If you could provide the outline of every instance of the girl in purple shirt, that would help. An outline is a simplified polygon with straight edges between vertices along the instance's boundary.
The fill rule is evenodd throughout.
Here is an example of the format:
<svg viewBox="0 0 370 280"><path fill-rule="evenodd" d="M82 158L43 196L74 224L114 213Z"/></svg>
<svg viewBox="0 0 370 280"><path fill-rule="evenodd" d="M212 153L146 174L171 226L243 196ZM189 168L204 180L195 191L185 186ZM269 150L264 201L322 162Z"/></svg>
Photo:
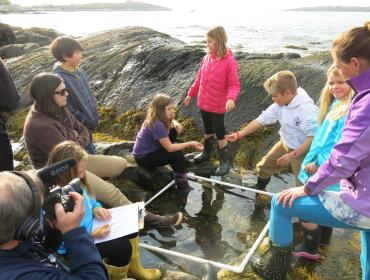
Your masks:
<svg viewBox="0 0 370 280"><path fill-rule="evenodd" d="M202 144L196 141L192 141L183 143L175 143L177 134L182 131L182 127L178 122L174 120L174 105L171 97L163 93L155 95L148 109L146 118L137 135L133 151L133 156L138 164L147 167L155 167L170 164L174 172L174 177L178 190L187 194L190 190L186 174L186 161L184 155L183 150L187 148L193 148L199 151L203 149Z"/></svg>

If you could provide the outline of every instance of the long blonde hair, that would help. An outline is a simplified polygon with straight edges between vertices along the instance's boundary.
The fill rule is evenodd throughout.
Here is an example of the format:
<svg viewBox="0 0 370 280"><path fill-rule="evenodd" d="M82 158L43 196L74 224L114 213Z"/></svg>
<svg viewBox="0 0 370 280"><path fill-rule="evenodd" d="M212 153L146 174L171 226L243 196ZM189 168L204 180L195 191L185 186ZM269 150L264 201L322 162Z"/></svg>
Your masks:
<svg viewBox="0 0 370 280"><path fill-rule="evenodd" d="M163 122L166 126L168 130L170 129L172 121L172 119L168 119L166 113L166 106L167 106L173 102L172 98L168 95L163 93L160 93L155 95L149 106L144 124L145 128L151 128L155 120L158 120Z"/></svg>
<svg viewBox="0 0 370 280"><path fill-rule="evenodd" d="M330 89L330 77L333 76L343 78L341 72L334 64L330 66L327 72L327 80L325 85L321 93L319 102L320 106L320 110L318 120L320 126L324 120L326 116L333 121L337 120L347 113L349 107L351 103L354 93L355 92L351 89L349 94L344 97L337 103L336 107L332 109L330 113L328 114L329 109L332 103L335 98L332 93Z"/></svg>
<svg viewBox="0 0 370 280"><path fill-rule="evenodd" d="M217 26L215 27L210 28L206 34L207 37L212 39L215 40L217 47L217 51L216 56L219 58L225 57L228 51L227 46L226 44L228 39L225 30L222 26Z"/></svg>
<svg viewBox="0 0 370 280"><path fill-rule="evenodd" d="M76 160L76 166L62 173L58 176L57 181L58 185L63 186L68 184L72 180L78 177L78 169L77 165L80 161L88 159L88 155L86 151L78 144L72 141L63 141L54 147L50 153L48 160L47 165L51 165L60 161L71 158ZM81 179L83 184L87 189L90 195L93 195L91 188L86 181L86 177Z"/></svg>

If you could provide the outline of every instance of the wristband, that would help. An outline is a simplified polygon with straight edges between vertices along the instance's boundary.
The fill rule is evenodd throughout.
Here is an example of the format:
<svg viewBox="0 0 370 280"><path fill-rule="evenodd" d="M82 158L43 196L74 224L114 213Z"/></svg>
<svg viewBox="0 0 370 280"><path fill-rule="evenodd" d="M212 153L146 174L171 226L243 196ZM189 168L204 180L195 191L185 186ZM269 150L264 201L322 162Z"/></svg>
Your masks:
<svg viewBox="0 0 370 280"><path fill-rule="evenodd" d="M238 130L236 133L237 140L240 140L241 138L240 133Z"/></svg>

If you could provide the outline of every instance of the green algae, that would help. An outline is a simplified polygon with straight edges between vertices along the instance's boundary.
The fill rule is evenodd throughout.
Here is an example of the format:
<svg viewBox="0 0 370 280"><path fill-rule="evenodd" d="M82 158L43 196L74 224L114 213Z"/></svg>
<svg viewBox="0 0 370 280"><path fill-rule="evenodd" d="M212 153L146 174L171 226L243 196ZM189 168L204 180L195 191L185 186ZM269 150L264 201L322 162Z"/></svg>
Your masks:
<svg viewBox="0 0 370 280"><path fill-rule="evenodd" d="M25 108L23 108L12 113L9 116L6 124L8 133L11 139L15 141L17 141L22 137L23 133L23 129L25 120L29 111L29 107Z"/></svg>

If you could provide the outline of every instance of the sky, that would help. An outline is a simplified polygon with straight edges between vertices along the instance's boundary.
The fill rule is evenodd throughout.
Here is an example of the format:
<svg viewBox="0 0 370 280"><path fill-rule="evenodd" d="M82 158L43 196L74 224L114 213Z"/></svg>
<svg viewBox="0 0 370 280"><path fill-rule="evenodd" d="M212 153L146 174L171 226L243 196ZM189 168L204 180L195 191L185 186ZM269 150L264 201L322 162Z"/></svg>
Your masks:
<svg viewBox="0 0 370 280"><path fill-rule="evenodd" d="M143 0L139 1L163 6L176 10L189 10L191 9L208 11L210 8L218 10L246 9L251 10L261 10L265 9L274 10L280 10L299 7L320 6L358 6L369 7L370 5L369 0L289 0L278 0L280 1L272 0L221 0ZM109 3L126 2L122 0L46 0L10 0L14 4L18 4L24 6L44 4L49 4L60 5L67 4L92 3L96 2Z"/></svg>

